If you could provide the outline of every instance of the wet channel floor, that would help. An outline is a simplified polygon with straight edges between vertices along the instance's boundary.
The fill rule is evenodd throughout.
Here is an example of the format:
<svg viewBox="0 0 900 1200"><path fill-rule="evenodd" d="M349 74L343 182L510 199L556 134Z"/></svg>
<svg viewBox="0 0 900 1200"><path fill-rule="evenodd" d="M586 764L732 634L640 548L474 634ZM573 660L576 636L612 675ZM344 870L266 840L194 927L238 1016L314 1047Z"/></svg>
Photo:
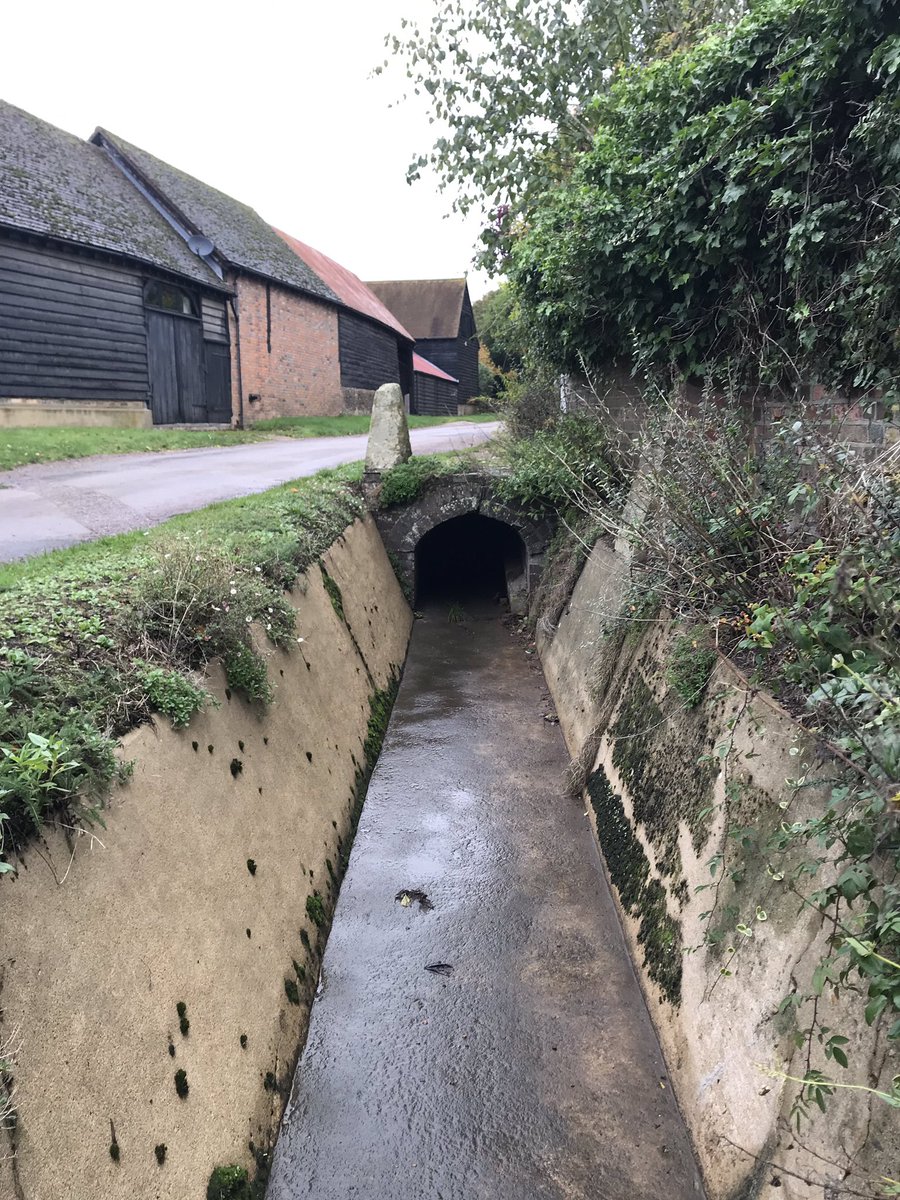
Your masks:
<svg viewBox="0 0 900 1200"><path fill-rule="evenodd" d="M561 778L568 758L559 728L547 721L544 679L516 636L493 614L450 623L446 607L431 609L416 623L405 674L369 792L324 958L323 980L274 1159L267 1200L351 1200L650 1200L698 1200L702 1194L690 1147L581 805L564 795ZM403 890L425 892L432 907L395 898Z"/></svg>

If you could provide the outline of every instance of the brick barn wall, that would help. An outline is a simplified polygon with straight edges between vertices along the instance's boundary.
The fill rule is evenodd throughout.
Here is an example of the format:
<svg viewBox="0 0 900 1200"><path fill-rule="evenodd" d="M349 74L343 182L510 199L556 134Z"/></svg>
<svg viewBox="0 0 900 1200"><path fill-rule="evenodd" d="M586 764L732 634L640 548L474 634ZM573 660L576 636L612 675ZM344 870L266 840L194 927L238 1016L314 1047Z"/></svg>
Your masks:
<svg viewBox="0 0 900 1200"><path fill-rule="evenodd" d="M267 289L265 282L242 276L236 282L240 320L240 351L245 423L282 416L335 415L345 411L340 376L337 311L330 306L273 284ZM233 416L238 418L237 365L233 360ZM250 401L250 395L259 396L258 400ZM232 345L236 342L232 325Z"/></svg>

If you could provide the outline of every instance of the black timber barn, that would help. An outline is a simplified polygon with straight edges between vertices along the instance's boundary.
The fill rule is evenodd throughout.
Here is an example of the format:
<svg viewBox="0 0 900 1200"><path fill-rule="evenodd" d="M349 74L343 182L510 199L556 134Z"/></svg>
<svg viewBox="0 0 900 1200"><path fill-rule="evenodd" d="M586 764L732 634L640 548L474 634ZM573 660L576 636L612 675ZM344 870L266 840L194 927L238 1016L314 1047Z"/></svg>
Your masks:
<svg viewBox="0 0 900 1200"><path fill-rule="evenodd" d="M432 280L376 281L367 285L412 335L416 340L416 352L458 383L458 403L463 404L479 394L478 371L479 346L473 311L465 278ZM411 408L413 412L421 411L414 392Z"/></svg>
<svg viewBox="0 0 900 1200"><path fill-rule="evenodd" d="M414 388L413 367L413 337L371 290L351 271L323 253L283 231L277 231L286 243L333 292L340 303L338 319L340 376L347 409L370 409L374 391L384 383L398 383L405 397L411 399Z"/></svg>
<svg viewBox="0 0 900 1200"><path fill-rule="evenodd" d="M0 411L14 407L31 411L30 423L69 423L90 408L90 423L126 424L231 422L228 290L211 266L197 255L98 148L0 100Z"/></svg>
<svg viewBox="0 0 900 1200"><path fill-rule="evenodd" d="M439 415L458 413L458 381L435 365L415 352L413 358L414 381L413 388L415 407L412 411L420 414Z"/></svg>

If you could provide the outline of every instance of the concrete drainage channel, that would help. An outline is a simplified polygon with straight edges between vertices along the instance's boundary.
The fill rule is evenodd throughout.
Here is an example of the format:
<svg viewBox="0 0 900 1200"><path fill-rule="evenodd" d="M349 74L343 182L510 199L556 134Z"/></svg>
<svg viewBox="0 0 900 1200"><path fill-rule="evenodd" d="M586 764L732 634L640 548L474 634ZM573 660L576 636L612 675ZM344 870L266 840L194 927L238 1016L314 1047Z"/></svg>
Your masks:
<svg viewBox="0 0 900 1200"><path fill-rule="evenodd" d="M625 1200L665 1193L676 1200L703 1196L698 1171L581 804L562 793L567 756L560 729L547 712L543 675L497 603L492 572L475 571L472 592L433 597L414 628L404 676L369 790L324 958L325 987L316 1001L273 1162L268 1200L441 1197L445 1200L549 1200L559 1198Z"/></svg>
<svg viewBox="0 0 900 1200"><path fill-rule="evenodd" d="M126 738L135 776L110 803L101 848L51 832L3 892L2 1025L20 1028L23 1047L7 1154L0 1154L0 1195L181 1199L261 1196L285 1101L290 1094L268 1184L268 1196L419 1198L630 1197L655 1194L661 1177L675 1200L701 1194L691 1154L582 808L561 791L567 755L535 657L529 655L499 600L517 569L509 533L483 526L501 556L460 554L459 539L429 538L434 554L453 553L454 593L434 562L419 563L423 609L406 654L411 616L372 520L351 526L295 594L299 647L268 659L277 699L264 716L232 695L215 673L209 683L219 701L181 731L159 722ZM326 945L342 860L351 843L360 783L403 659L405 673L366 801Z"/></svg>

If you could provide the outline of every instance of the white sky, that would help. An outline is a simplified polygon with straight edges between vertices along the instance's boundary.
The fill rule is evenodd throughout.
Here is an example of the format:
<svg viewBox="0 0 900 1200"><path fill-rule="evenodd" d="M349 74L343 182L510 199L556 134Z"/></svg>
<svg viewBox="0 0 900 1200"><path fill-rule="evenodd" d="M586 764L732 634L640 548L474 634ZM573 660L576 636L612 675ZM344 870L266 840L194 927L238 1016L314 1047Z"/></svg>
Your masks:
<svg viewBox="0 0 900 1200"><path fill-rule="evenodd" d="M422 98L391 108L405 81L399 65L384 76L369 79L371 69L385 58L384 35L399 30L401 16L426 17L432 0L297 0L282 4L269 0L189 0L140 3L130 0L35 0L3 6L1 98L84 138L100 125L256 208L265 219L330 255L364 279L458 276L468 271L473 299L493 285L470 269L479 233L478 219L449 216L451 196L439 194L431 177L407 186L404 173L411 157L430 148L435 136Z"/></svg>

